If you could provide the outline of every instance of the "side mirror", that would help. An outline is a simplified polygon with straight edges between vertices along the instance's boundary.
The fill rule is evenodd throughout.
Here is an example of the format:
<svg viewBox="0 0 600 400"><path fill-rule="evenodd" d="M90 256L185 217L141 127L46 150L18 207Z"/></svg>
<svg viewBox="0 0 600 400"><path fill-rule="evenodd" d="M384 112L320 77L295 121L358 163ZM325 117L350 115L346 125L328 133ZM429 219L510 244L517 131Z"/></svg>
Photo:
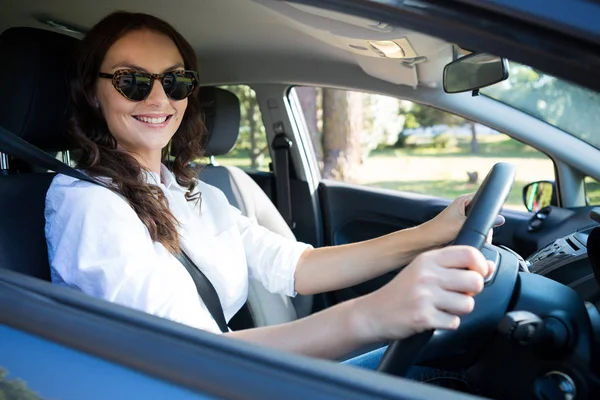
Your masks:
<svg viewBox="0 0 600 400"><path fill-rule="evenodd" d="M538 181L536 182L530 183L523 188L523 201L527 210L531 212L536 212L547 206L553 205L557 205L555 189L555 185L553 181Z"/></svg>
<svg viewBox="0 0 600 400"><path fill-rule="evenodd" d="M477 90L491 85L507 79L509 75L508 62L506 59L496 56L484 53L474 53L458 59L446 65L443 72L443 85L445 93L458 93Z"/></svg>

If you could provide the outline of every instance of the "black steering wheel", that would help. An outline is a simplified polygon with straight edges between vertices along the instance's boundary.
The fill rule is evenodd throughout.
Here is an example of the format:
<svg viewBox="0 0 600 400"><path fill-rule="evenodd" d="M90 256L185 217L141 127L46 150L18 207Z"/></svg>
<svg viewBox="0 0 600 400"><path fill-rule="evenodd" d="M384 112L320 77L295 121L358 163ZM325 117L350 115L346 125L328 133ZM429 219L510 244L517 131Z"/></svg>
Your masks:
<svg viewBox="0 0 600 400"><path fill-rule="evenodd" d="M514 181L516 169L513 164L505 163L496 163L488 174L467 208L467 217L453 244L458 245L467 245L472 246L480 250L484 244L488 233L492 226L506 199ZM408 370L415 362L433 334L433 329L412 336L405 339L393 341L387 348L377 369L378 371L399 376L405 376Z"/></svg>

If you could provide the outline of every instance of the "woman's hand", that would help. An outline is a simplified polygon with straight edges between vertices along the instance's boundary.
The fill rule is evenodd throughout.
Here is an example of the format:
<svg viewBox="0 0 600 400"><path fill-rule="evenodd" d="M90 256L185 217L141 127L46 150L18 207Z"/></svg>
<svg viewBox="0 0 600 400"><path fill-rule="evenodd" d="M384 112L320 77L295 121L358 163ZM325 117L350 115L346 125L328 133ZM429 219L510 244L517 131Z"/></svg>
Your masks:
<svg viewBox="0 0 600 400"><path fill-rule="evenodd" d="M458 197L452 203L433 219L421 225L421 229L427 232L427 236L431 238L433 247L443 246L453 241L460 230L466 219L466 208L473 198L474 194L466 194ZM505 223L504 218L499 214L493 226L499 226ZM486 241L491 244L492 238L492 230L490 230Z"/></svg>
<svg viewBox="0 0 600 400"><path fill-rule="evenodd" d="M469 314L474 308L473 296L483 289L485 277L492 272L495 266L484 258L481 252L469 246L452 246L442 249L434 250L421 254L389 283L377 291L355 300L354 328L361 339L368 342L372 342L405 338L429 329L457 329L460 323L459 316Z"/></svg>

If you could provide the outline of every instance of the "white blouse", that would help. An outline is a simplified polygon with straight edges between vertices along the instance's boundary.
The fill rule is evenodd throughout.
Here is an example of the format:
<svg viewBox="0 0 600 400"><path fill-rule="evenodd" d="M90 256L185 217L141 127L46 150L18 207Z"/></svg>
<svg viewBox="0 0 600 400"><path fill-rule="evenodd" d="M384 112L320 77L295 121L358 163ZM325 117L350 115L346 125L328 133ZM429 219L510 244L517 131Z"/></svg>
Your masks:
<svg viewBox="0 0 600 400"><path fill-rule="evenodd" d="M46 222L45 231L53 282L69 286L93 296L215 333L220 333L219 328L200 298L193 280L183 265L159 243L151 241L148 230L124 198L104 187L59 174L54 178L46 196L45 213ZM295 267L301 255L310 245L285 238L253 222L228 203L224 194L217 188L199 181L196 190L201 193L201 202L187 201L185 197L186 190L178 185L173 174L163 165L160 176L155 173L146 173L148 183L156 184L165 194L172 212L180 224L179 230L182 248L209 279L217 291L227 322L240 309L247 299L249 276L259 281L271 292L295 297L294 282Z"/></svg>

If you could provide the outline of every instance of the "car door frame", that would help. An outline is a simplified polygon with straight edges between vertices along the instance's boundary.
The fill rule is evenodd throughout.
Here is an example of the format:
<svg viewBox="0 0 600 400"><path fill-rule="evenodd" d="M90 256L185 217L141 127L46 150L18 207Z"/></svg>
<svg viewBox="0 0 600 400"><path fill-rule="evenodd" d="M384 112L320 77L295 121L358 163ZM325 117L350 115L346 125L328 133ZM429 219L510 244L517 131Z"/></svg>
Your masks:
<svg viewBox="0 0 600 400"><path fill-rule="evenodd" d="M23 365L24 344L36 344L37 353L27 355L27 360L37 366L29 368L20 365L18 378L26 382L40 380L39 373L54 391L68 397L73 378L60 364L69 360L83 360L80 370L83 374L93 362L103 362L98 370L106 372L97 376L97 385L129 386L151 380L161 392L151 394L157 398L173 398L168 394L179 393L184 389L196 398L249 399L282 398L291 399L321 398L336 399L427 399L436 398L455 399L464 398L461 394L403 379L280 351L234 339L228 339L139 311L87 296L78 291L30 277L8 270L0 269L0 332L9 339L1 344L4 356L1 366L11 371L10 359ZM90 386L90 398L98 398L93 391L98 389Z"/></svg>

